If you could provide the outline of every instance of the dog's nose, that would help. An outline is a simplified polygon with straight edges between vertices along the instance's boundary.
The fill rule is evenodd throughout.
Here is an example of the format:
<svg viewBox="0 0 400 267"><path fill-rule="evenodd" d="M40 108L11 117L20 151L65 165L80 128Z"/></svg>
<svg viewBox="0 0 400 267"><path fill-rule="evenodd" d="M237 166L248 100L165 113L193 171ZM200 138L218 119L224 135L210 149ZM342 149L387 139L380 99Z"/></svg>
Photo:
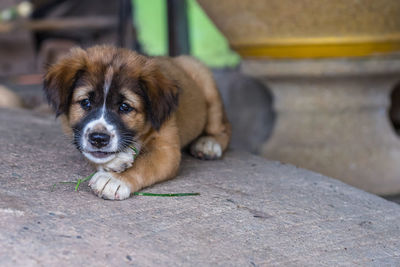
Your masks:
<svg viewBox="0 0 400 267"><path fill-rule="evenodd" d="M104 147L105 146L109 144L110 139L110 135L104 133L100 133L97 132L89 134L89 142L94 146L98 148Z"/></svg>

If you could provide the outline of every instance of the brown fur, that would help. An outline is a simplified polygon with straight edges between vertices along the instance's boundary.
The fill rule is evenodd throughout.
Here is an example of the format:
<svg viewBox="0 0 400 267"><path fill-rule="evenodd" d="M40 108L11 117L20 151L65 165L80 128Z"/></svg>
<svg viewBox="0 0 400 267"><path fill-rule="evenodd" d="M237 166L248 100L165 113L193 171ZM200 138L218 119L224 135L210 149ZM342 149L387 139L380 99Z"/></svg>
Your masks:
<svg viewBox="0 0 400 267"><path fill-rule="evenodd" d="M64 128L70 134L70 128L84 116L84 112L79 105L80 101L88 96L88 87L93 84L100 83L98 79L104 79L105 68L112 68L114 75L121 73L119 77L119 91L136 110L123 116L124 123L136 131L142 143L142 150L132 167L121 173L113 173L114 176L128 184L133 192L150 185L173 177L177 174L181 157L181 149L202 136L209 136L216 139L224 152L227 148L231 134L230 127L225 115L221 99L210 71L197 61L190 57L184 56L176 58L158 57L150 58L142 56L130 51L106 46L97 46L87 50L75 49L65 58L49 69L45 77L45 90L58 115L61 115ZM80 77L84 68L86 76ZM76 84L79 78L81 84Z"/></svg>

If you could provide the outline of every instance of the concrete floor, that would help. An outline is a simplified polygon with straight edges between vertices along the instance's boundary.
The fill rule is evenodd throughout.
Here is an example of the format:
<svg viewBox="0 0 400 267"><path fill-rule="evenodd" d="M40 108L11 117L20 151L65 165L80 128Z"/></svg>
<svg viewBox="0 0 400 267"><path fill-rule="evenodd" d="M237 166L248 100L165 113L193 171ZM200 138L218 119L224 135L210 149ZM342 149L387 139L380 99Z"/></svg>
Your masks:
<svg viewBox="0 0 400 267"><path fill-rule="evenodd" d="M219 70L214 70L214 75L221 92L229 118L233 125L233 138L231 146L236 149L258 154L257 148L260 148L259 144L268 140L274 125L275 115L272 109L273 101L272 96L265 87L254 79L242 74L237 70L233 69L223 69ZM42 108L38 112L48 111L45 104L46 102L42 90L42 85L17 85L8 79L2 78L0 82L16 92L22 97L29 108L36 108L42 104ZM388 200L400 204L400 195L384 197ZM242 129L249 129L252 134L249 139L248 131ZM245 109L248 109L245 113L240 111ZM247 108L250 104L251 103L251 109ZM246 102L241 100L246 98Z"/></svg>
<svg viewBox="0 0 400 267"><path fill-rule="evenodd" d="M241 73L236 69L220 69L214 71L214 76L220 89L228 115L233 127L233 134L231 146L235 149L257 154L261 144L267 141L273 129L275 121L275 115L272 108L273 104L273 98L268 88L266 88L258 81ZM2 78L0 82L16 92L23 98L28 108L36 108L38 113L49 112L42 90L42 85L17 85L8 79ZM400 194L386 197L387 200L400 204ZM248 135L250 131L252 135Z"/></svg>
<svg viewBox="0 0 400 267"><path fill-rule="evenodd" d="M199 161L188 156L184 157L180 173L176 179L144 189L154 193L187 192L199 192L201 196L173 198L143 197L136 196L124 201L106 201L93 195L85 182L77 193L72 184L62 184L58 182L75 180L92 172L81 156L62 134L54 117L27 111L0 110L0 171L0 266L70 266L93 265L156 266L330 266L335 265L390 266L400 266L400 206L322 175L241 152L230 151L221 161Z"/></svg>

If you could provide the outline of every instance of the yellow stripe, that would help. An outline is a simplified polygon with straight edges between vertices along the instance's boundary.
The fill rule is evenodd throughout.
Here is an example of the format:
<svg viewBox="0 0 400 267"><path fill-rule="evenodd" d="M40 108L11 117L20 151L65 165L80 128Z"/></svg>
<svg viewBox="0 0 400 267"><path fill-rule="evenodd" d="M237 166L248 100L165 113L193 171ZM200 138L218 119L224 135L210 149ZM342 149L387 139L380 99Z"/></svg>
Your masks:
<svg viewBox="0 0 400 267"><path fill-rule="evenodd" d="M390 35L392 36L372 37L342 38L302 38L280 39L270 39L255 45L237 44L232 45L232 48L239 53L242 57L247 58L255 57L260 58L315 58L338 57L348 57L367 56L377 54L389 53L393 52L400 51L400 35Z"/></svg>

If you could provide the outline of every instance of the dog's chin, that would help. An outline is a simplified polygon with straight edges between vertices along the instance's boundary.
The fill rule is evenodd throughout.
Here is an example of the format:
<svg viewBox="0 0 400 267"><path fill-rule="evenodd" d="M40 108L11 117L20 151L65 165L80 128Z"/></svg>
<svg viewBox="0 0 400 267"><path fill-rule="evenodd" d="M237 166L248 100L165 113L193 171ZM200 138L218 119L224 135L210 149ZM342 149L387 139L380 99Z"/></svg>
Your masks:
<svg viewBox="0 0 400 267"><path fill-rule="evenodd" d="M117 153L105 152L89 152L83 151L82 153L87 159L93 163L98 164L103 164L108 162L115 158L116 154Z"/></svg>

